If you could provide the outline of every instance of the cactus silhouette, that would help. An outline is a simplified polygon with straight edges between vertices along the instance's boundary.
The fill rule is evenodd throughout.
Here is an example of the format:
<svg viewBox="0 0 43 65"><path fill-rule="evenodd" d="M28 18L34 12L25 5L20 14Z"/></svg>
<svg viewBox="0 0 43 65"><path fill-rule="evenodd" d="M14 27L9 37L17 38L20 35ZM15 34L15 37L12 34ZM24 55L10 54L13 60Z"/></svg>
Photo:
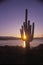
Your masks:
<svg viewBox="0 0 43 65"><path fill-rule="evenodd" d="M34 33L34 21L31 26L30 24L30 20L27 20L28 10L26 8L25 17L25 22L23 22L23 26L22 24L20 31L21 35L21 39L25 41L26 43L26 47L28 47L29 46L30 48L29 41L30 43L33 39ZM24 38L24 33L25 31L26 39L24 39Z"/></svg>

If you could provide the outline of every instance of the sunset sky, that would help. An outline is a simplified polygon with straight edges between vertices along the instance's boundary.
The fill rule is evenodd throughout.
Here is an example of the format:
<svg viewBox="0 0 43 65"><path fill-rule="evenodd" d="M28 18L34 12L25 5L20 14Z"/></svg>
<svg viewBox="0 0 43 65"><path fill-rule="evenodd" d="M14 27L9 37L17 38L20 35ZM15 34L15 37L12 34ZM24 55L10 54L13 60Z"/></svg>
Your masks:
<svg viewBox="0 0 43 65"><path fill-rule="evenodd" d="M42 2L37 0L1 0L3 1L0 0L0 36L7 36L20 37L20 30L21 26L25 20L25 11L26 7L28 10L28 21L29 19L31 21L31 25L33 21L35 24L35 28L34 37L43 37L43 0Z"/></svg>

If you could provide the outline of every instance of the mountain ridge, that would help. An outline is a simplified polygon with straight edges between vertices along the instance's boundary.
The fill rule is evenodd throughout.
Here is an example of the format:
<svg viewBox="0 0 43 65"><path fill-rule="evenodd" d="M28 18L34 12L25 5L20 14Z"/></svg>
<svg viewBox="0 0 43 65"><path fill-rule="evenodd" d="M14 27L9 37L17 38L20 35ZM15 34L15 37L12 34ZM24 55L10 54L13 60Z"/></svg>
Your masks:
<svg viewBox="0 0 43 65"><path fill-rule="evenodd" d="M8 36L0 36L0 40L20 40L22 39L18 37ZM41 38L38 37L36 38L32 38L35 39L43 39L43 37L39 37Z"/></svg>

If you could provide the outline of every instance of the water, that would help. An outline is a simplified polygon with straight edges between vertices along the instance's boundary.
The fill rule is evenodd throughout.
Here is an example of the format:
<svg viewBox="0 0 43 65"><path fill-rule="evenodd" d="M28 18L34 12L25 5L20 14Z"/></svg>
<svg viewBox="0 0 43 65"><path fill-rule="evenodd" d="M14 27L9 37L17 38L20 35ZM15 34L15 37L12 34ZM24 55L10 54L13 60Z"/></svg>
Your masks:
<svg viewBox="0 0 43 65"><path fill-rule="evenodd" d="M0 46L6 46L4 45L13 46L20 46L24 47L24 41L20 40L0 40ZM33 47L40 45L38 44L43 44L43 39L34 39L31 43L30 41L30 46Z"/></svg>

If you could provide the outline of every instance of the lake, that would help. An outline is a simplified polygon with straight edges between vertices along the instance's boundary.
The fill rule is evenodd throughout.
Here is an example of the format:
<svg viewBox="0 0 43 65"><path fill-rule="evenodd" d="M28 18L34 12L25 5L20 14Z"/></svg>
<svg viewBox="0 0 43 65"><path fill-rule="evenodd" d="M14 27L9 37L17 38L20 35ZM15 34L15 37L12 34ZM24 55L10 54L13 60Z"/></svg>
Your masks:
<svg viewBox="0 0 43 65"><path fill-rule="evenodd" d="M6 46L4 45L13 46L20 46L24 47L24 41L20 40L0 40L0 46ZM43 39L34 39L31 43L30 41L30 46L33 47L40 45L38 44L43 44Z"/></svg>

